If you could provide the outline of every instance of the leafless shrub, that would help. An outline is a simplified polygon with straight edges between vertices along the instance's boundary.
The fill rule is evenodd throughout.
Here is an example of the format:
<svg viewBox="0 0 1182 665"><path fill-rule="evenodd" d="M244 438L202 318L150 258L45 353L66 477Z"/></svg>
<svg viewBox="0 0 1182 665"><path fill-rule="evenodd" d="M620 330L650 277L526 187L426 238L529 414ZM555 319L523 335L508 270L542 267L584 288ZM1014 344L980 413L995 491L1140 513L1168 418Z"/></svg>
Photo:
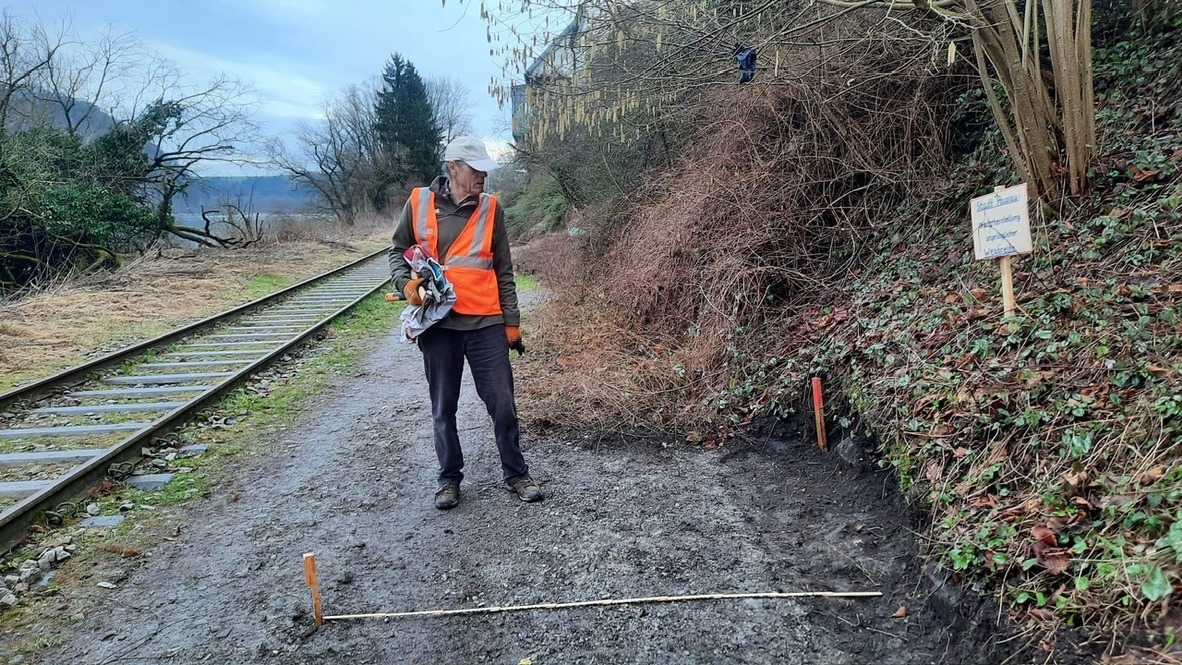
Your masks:
<svg viewBox="0 0 1182 665"><path fill-rule="evenodd" d="M943 75L923 66L927 52L911 43L883 41L858 53L833 58L831 53L798 51L783 64L806 71L824 57L827 77L806 83L717 88L698 93L683 126L697 128L686 140L687 149L671 168L654 176L627 200L626 213L588 225L587 237L548 240L546 260L522 251L522 258L545 274L583 284L561 295L551 321L536 322L542 335L548 326L587 329L587 316L594 316L591 332L603 338L562 342L564 374L580 381L581 407L608 421L615 414L633 422L691 427L713 416L702 400L728 375L727 359L767 343L746 333L831 296L825 286L865 258L867 243L875 234L891 232L881 224L909 193L905 184L914 172L941 168L949 124L946 120L953 93ZM586 420L577 413L547 414L549 421ZM640 393L657 399L644 413L636 413ZM615 375L613 365L632 367ZM571 400L553 400L559 410ZM634 363L652 363L641 372Z"/></svg>

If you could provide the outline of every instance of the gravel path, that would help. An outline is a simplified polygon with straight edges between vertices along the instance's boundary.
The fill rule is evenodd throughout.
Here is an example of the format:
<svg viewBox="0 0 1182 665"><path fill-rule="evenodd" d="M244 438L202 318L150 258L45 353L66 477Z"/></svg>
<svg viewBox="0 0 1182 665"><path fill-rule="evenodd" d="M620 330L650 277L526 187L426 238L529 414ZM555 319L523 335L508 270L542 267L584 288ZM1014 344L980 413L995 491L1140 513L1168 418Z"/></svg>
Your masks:
<svg viewBox="0 0 1182 665"><path fill-rule="evenodd" d="M173 542L164 542L110 597L110 610L88 616L72 641L47 659L56 663L520 663L784 663L996 663L984 647L989 638L985 623L948 612L959 601L949 588L934 595L919 560L907 513L883 474L857 472L803 442L768 441L714 450L636 442L604 442L577 436L540 438L526 434L524 451L548 497L541 504L524 504L503 489L487 416L469 384L461 404L460 427L468 460L461 506L447 513L433 509L435 464L420 354L393 334L368 355L358 375L344 379L264 454L244 461L240 479L190 508L189 524ZM332 622L314 631L300 557L309 550L317 554L326 614L442 609L679 594L821 590L882 591L882 599L734 600L529 611L505 614ZM892 618L902 604L909 616Z"/></svg>

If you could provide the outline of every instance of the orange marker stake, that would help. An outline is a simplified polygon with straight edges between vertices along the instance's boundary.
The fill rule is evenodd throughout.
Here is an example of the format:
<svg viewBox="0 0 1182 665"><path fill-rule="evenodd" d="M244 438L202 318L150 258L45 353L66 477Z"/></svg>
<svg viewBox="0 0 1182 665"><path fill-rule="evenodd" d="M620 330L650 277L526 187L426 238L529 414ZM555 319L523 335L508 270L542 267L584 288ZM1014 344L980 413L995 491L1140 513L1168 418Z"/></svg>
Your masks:
<svg viewBox="0 0 1182 665"><path fill-rule="evenodd" d="M315 625L319 627L323 626L324 621L321 604L315 555L312 553L305 553L303 556L304 569L307 583L311 590Z"/></svg>
<svg viewBox="0 0 1182 665"><path fill-rule="evenodd" d="M828 451L825 426L823 414L823 401L821 379L818 377L812 377L812 392L816 427L818 443L819 448L824 451Z"/></svg>

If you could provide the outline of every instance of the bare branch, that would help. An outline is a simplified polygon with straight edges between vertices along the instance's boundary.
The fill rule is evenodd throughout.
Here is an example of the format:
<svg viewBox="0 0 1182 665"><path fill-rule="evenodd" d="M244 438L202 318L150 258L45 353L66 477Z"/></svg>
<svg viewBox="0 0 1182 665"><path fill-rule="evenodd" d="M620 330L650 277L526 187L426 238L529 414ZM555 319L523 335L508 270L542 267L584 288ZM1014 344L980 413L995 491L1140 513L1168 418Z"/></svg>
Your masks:
<svg viewBox="0 0 1182 665"><path fill-rule="evenodd" d="M449 142L455 137L472 133L470 90L460 80L447 76L436 76L425 80L428 98L434 113L436 123L443 133L443 143Z"/></svg>
<svg viewBox="0 0 1182 665"><path fill-rule="evenodd" d="M323 103L324 120L311 124L302 124L294 135L294 147L290 148L277 140L269 145L271 160L296 181L307 185L317 192L325 208L345 224L352 224L359 215L371 210L381 184L380 168L384 160L390 159L379 146L375 130L376 87L372 85L353 85Z"/></svg>

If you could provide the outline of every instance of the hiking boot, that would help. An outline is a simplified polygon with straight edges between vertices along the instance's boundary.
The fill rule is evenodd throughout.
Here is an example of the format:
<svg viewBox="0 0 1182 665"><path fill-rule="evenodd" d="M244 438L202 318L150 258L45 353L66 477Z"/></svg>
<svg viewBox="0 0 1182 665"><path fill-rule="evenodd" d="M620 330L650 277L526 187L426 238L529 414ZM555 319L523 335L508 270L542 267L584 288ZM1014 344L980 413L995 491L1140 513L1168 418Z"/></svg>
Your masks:
<svg viewBox="0 0 1182 665"><path fill-rule="evenodd" d="M509 484L512 490L524 502L536 502L542 500L543 496L539 486L530 476L526 475Z"/></svg>
<svg viewBox="0 0 1182 665"><path fill-rule="evenodd" d="M446 510L457 506L459 501L460 487L458 483L444 483L439 488L435 494L435 508L442 510Z"/></svg>

